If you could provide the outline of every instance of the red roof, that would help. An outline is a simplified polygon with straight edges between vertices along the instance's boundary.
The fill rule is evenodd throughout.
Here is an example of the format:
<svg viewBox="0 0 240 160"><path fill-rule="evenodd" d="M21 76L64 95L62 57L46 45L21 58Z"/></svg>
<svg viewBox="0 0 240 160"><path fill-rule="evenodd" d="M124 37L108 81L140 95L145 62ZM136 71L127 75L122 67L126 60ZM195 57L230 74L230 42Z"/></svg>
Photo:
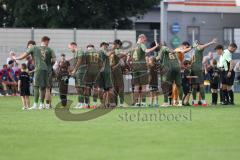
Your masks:
<svg viewBox="0 0 240 160"><path fill-rule="evenodd" d="M237 6L236 4L236 0L169 0L169 3L174 4L188 5L193 6Z"/></svg>

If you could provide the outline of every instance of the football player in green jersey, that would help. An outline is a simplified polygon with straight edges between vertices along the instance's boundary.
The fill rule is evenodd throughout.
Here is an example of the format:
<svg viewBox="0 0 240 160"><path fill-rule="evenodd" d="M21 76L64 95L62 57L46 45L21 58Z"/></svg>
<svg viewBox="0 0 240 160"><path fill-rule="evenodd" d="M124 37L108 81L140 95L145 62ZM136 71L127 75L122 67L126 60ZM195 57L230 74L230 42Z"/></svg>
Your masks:
<svg viewBox="0 0 240 160"><path fill-rule="evenodd" d="M86 69L83 80L86 85L85 88L85 92L84 94L85 98L85 102L86 106L83 108L90 108L90 101L89 96L90 98L91 93L93 93L93 104L92 108L96 108L97 106L97 102L99 90L99 87L97 82L98 76L99 78L100 71L102 67L102 62L100 58L99 52L95 49L94 45L91 45L91 44L87 46L87 50L85 53L86 65Z"/></svg>
<svg viewBox="0 0 240 160"><path fill-rule="evenodd" d="M146 105L146 97L143 96L143 92L146 88L146 86L148 83L148 75L147 71L148 71L146 60L146 56L151 52L155 50L159 45L156 42L156 46L153 47L149 49L146 46L147 39L146 35L142 34L141 33L138 37L138 39L137 43L133 49L130 54L132 61L132 67L133 77L132 82L134 87L133 88L134 92L133 95L134 105L138 106L145 105Z"/></svg>
<svg viewBox="0 0 240 160"><path fill-rule="evenodd" d="M50 40L50 38L46 36L45 36L43 37L42 37L41 41L41 45L40 47L41 53L45 55L45 61L47 65L48 69L48 84L46 90L46 98L45 96L46 102L46 109L48 109L52 107L51 104L51 93L52 87L53 71L53 65L55 64L56 58L55 52L53 51L54 50L48 47Z"/></svg>
<svg viewBox="0 0 240 160"><path fill-rule="evenodd" d="M110 62L109 53L110 53L108 49L109 45L108 43L104 42L103 41L100 45L100 49L99 54L100 58L103 63L103 66L100 72L100 76L98 80L98 84L100 88L100 99L103 106L106 107L110 106L110 98L113 97L113 84L111 76L111 71Z"/></svg>
<svg viewBox="0 0 240 160"><path fill-rule="evenodd" d="M193 76L195 76L199 78L195 78L192 83L193 85L193 89L192 93L193 95L193 102L194 102L193 106L198 106L198 102L196 98L197 98L197 90L198 86L200 89L200 94L201 98L202 106L207 106L207 104L205 100L204 80L204 71L202 62L203 60L204 53L204 49L205 49L210 46L217 43L217 39L213 39L211 42L204 44L199 44L199 43L194 47L195 51L195 53L192 57L192 72Z"/></svg>
<svg viewBox="0 0 240 160"><path fill-rule="evenodd" d="M177 53L173 50L165 46L161 46L157 57L156 58L157 61L161 61L160 62L164 68L165 72L163 74L162 72L161 78L162 82L161 85L164 95L164 105L163 103L162 107L167 107L171 104L168 103L168 97L171 95L172 91L172 87L174 83L175 83L179 92L179 102L178 106L182 106L183 92L181 80L181 69Z"/></svg>
<svg viewBox="0 0 240 160"><path fill-rule="evenodd" d="M87 105L85 104L84 103L84 91L85 85L83 79L86 70L86 66L84 52L80 49L78 48L76 43L75 42L71 42L68 46L68 47L70 50L74 55L73 60L74 58L74 67L72 71L71 70L71 75L75 77L75 85L78 95L78 103L75 108L78 109L80 109Z"/></svg>
<svg viewBox="0 0 240 160"><path fill-rule="evenodd" d="M115 105L118 105L118 96L120 100L120 107L123 107L124 99L124 89L123 72L121 66L121 59L127 55L122 52L121 51L122 44L121 40L117 39L116 39L113 44L113 47L109 54L111 70L111 75L113 83L114 99Z"/></svg>
<svg viewBox="0 0 240 160"><path fill-rule="evenodd" d="M21 56L17 58L15 57L16 60L22 60L26 58L30 55L31 55L34 60L35 64L34 77L34 83L33 81L34 89L34 103L32 107L29 109L36 109L38 108L39 94L39 89L40 91L40 97L41 103L40 101L39 109L45 108L44 107L44 103L46 88L48 84L48 80L47 78L48 74L47 73L48 69L47 65L45 61L45 55L41 53L40 47L37 47L35 41L30 40L27 45L28 48L26 52L21 55Z"/></svg>

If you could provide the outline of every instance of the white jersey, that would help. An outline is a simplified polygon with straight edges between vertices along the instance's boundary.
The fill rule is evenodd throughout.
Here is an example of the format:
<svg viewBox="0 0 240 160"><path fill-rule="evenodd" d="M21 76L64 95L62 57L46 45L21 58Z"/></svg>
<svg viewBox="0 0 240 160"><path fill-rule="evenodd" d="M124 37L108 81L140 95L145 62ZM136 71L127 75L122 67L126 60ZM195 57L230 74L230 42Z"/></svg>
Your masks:
<svg viewBox="0 0 240 160"><path fill-rule="evenodd" d="M219 58L218 64L218 68L223 68L224 66L223 60L223 56L222 54Z"/></svg>
<svg viewBox="0 0 240 160"><path fill-rule="evenodd" d="M221 62L223 65L225 71L228 71L229 69L229 64L231 60L232 62L232 53L227 49L225 50L224 51L222 56L222 60L221 61L223 62Z"/></svg>

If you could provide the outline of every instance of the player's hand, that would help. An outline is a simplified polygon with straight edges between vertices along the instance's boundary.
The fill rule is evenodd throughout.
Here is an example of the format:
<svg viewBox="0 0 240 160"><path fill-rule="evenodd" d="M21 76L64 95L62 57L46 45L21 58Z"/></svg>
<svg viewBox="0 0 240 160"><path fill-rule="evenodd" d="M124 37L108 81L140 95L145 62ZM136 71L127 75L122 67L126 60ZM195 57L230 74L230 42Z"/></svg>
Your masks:
<svg viewBox="0 0 240 160"><path fill-rule="evenodd" d="M216 39L215 37L212 41L213 44L216 44L218 41L217 37Z"/></svg>
<svg viewBox="0 0 240 160"><path fill-rule="evenodd" d="M114 71L115 70L117 66L115 65L116 66L112 66L112 71Z"/></svg>
<svg viewBox="0 0 240 160"><path fill-rule="evenodd" d="M103 72L104 71L104 67L103 66L100 70L100 72Z"/></svg>
<svg viewBox="0 0 240 160"><path fill-rule="evenodd" d="M155 47L158 47L159 45L157 41L155 41Z"/></svg>
<svg viewBox="0 0 240 160"><path fill-rule="evenodd" d="M75 68L74 70L70 72L70 75L74 76L76 72Z"/></svg>
<svg viewBox="0 0 240 160"><path fill-rule="evenodd" d="M232 74L231 72L228 72L227 77L230 78Z"/></svg>
<svg viewBox="0 0 240 160"><path fill-rule="evenodd" d="M17 60L16 56L12 56L12 58L15 62Z"/></svg>

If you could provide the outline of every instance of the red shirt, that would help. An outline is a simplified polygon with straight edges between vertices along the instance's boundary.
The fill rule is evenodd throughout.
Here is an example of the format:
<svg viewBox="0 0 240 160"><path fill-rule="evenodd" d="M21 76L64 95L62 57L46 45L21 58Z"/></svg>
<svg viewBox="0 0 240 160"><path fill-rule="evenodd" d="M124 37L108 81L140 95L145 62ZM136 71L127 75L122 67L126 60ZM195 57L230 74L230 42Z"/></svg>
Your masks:
<svg viewBox="0 0 240 160"><path fill-rule="evenodd" d="M2 69L0 72L0 79L3 81L9 81L10 76L8 70L6 69Z"/></svg>

